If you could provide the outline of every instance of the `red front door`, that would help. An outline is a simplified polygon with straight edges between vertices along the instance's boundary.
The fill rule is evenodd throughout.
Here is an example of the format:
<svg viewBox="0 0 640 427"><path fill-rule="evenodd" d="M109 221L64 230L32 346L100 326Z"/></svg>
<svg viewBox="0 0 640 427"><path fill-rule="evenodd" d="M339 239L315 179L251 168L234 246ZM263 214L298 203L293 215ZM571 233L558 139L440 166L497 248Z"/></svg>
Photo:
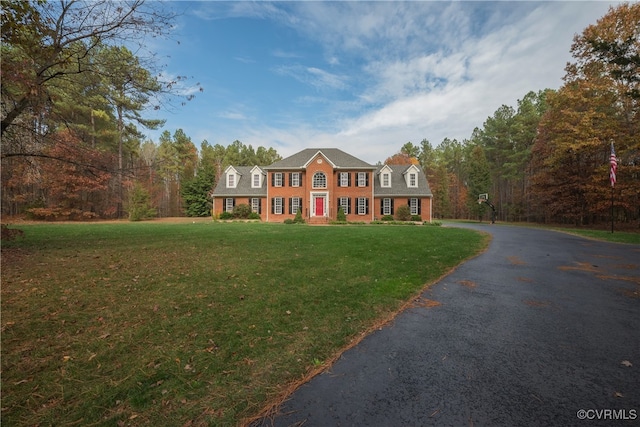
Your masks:
<svg viewBox="0 0 640 427"><path fill-rule="evenodd" d="M318 216L323 216L324 214L324 198L320 197L316 197L315 200L315 215Z"/></svg>

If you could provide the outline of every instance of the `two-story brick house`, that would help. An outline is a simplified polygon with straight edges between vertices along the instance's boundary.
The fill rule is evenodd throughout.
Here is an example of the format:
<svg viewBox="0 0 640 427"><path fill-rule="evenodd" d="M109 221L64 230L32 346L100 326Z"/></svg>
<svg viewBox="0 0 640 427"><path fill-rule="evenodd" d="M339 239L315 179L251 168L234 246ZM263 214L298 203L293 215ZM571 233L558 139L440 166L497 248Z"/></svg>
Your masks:
<svg viewBox="0 0 640 427"><path fill-rule="evenodd" d="M212 193L213 203L213 212L216 216L225 211L232 211L237 204L248 204L254 212L258 213L264 222L281 222L289 218L294 218L299 209L304 218L311 223L321 223L336 219L339 207L342 206L348 221L371 221L386 215L393 215L396 208L402 205L409 205L412 215L417 215L426 221L431 221L432 205L432 194L423 171L415 165L393 165L373 166L336 148L313 149L309 148L268 166L256 167L228 166Z"/></svg>

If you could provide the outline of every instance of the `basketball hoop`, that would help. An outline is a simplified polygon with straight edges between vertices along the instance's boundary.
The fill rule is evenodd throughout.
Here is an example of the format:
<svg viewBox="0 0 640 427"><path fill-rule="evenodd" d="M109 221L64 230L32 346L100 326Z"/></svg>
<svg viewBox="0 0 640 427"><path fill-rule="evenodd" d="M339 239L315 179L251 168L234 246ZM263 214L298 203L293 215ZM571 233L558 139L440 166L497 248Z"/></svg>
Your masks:
<svg viewBox="0 0 640 427"><path fill-rule="evenodd" d="M482 204L482 203L487 201L488 199L488 193L481 193L483 194L479 194L478 199L478 204Z"/></svg>

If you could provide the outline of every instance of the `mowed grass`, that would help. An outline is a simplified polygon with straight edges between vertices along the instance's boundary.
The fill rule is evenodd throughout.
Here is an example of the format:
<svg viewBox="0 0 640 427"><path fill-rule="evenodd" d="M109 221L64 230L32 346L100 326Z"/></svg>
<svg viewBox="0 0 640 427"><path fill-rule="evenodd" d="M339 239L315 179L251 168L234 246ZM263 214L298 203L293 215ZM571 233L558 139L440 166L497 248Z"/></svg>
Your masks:
<svg viewBox="0 0 640 427"><path fill-rule="evenodd" d="M266 404L280 398L288 387L320 367L378 322L391 316L427 284L486 246L489 238L469 230L424 226L344 226L314 227L299 225L218 223L208 222L174 224L151 222L146 223L84 224L37 224L20 226L26 236L2 244L2 424L18 426L47 425L118 425L236 425L259 413Z"/></svg>

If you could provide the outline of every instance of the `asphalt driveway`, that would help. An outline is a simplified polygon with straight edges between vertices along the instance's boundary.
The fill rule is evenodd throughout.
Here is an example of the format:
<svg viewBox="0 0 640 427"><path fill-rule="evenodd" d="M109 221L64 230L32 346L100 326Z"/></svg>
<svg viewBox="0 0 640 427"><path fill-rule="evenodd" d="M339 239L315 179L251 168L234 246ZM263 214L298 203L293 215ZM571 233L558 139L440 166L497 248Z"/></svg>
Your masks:
<svg viewBox="0 0 640 427"><path fill-rule="evenodd" d="M640 246L604 243L553 231L501 225L471 224L462 226L483 230L493 235L492 243L485 253L467 262L426 291L413 307L402 313L391 323L343 354L331 368L298 389L273 417L263 419L255 426L426 426L541 426L640 425Z"/></svg>

